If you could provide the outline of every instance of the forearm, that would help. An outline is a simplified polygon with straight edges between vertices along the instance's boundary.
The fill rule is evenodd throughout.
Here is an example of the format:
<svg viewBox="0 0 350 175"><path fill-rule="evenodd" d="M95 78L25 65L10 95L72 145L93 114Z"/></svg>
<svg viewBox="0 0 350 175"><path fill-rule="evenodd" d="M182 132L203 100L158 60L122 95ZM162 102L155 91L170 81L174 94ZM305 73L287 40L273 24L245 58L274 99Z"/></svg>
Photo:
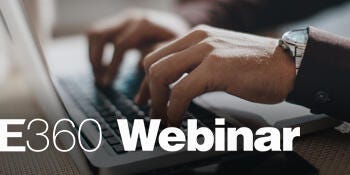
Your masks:
<svg viewBox="0 0 350 175"><path fill-rule="evenodd" d="M287 99L289 101L310 108L313 113L325 113L345 121L350 121L350 101L349 103L350 95L350 39L334 35L318 29L310 27L309 32L309 37L303 60L301 64L300 69L296 78L294 90L290 94Z"/></svg>
<svg viewBox="0 0 350 175"><path fill-rule="evenodd" d="M205 24L223 28L244 31L250 31L271 25L290 21L305 17L314 13L320 10L347 0L310 0L306 1L302 0L287 1L275 0L180 0L177 9L178 13L188 20L192 25Z"/></svg>

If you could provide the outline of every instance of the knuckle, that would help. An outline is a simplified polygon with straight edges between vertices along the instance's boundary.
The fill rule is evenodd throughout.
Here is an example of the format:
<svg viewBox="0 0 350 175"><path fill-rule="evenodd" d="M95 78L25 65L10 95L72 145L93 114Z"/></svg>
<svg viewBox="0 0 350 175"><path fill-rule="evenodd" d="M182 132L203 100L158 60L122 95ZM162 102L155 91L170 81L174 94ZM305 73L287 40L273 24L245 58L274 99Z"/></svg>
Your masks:
<svg viewBox="0 0 350 175"><path fill-rule="evenodd" d="M209 35L209 33L208 26L203 25L199 25L199 26L194 27L192 31L191 30L190 35L197 37L204 38L208 37Z"/></svg>
<svg viewBox="0 0 350 175"><path fill-rule="evenodd" d="M127 10L126 15L126 16L131 23L147 24L151 22L150 21L149 18L147 18L144 11L140 9L136 8L132 8L134 9Z"/></svg>
<svg viewBox="0 0 350 175"><path fill-rule="evenodd" d="M141 21L141 17L137 14L130 14L126 19L126 23L130 25L133 24L139 23Z"/></svg>
<svg viewBox="0 0 350 175"><path fill-rule="evenodd" d="M159 64L153 64L149 67L148 71L149 77L152 82L163 82L164 79L162 75L162 71L163 69L161 65Z"/></svg>
<svg viewBox="0 0 350 175"><path fill-rule="evenodd" d="M144 69L147 75L149 72L149 70L151 66L153 63L150 56L149 55L147 56L143 59L143 63Z"/></svg>
<svg viewBox="0 0 350 175"><path fill-rule="evenodd" d="M200 43L200 44L203 48L204 46L206 50L210 50L211 51L215 49L216 45L215 42L216 44L216 39L214 38L208 37L210 38L207 38Z"/></svg>
<svg viewBox="0 0 350 175"><path fill-rule="evenodd" d="M132 15L131 15L129 19L129 23L134 24L136 24L141 25L141 26L146 24L148 20L144 18L144 17L139 14L134 14Z"/></svg>
<svg viewBox="0 0 350 175"><path fill-rule="evenodd" d="M139 18L139 21L138 21L141 25L142 26L151 24L151 20L147 18L143 17Z"/></svg>

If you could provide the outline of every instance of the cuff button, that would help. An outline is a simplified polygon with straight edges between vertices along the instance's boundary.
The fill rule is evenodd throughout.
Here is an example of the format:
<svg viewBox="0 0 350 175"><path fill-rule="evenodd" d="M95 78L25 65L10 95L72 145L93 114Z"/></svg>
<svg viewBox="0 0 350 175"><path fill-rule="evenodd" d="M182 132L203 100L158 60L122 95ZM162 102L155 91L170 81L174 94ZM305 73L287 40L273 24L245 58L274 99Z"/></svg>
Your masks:
<svg viewBox="0 0 350 175"><path fill-rule="evenodd" d="M319 104L323 104L331 101L331 100L328 93L327 93L323 91L318 91L315 96L315 102Z"/></svg>

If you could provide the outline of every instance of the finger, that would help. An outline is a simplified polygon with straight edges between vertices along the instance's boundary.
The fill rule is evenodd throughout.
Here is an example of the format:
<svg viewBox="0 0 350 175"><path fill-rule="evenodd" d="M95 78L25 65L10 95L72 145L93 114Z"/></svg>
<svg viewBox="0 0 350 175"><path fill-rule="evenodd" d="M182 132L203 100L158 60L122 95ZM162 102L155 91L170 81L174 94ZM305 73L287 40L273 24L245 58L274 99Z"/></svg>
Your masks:
<svg viewBox="0 0 350 175"><path fill-rule="evenodd" d="M142 59L146 57L149 53L155 50L157 45L158 45L157 42L153 41L149 42L147 42L141 45L139 48L141 54L141 58L138 64L138 68L142 69L143 70L144 66L143 68L143 63Z"/></svg>
<svg viewBox="0 0 350 175"><path fill-rule="evenodd" d="M107 41L104 36L95 34L90 34L89 37L89 55L90 61L93 67L93 70L98 72L101 67L101 63L103 52L104 46L106 45Z"/></svg>
<svg viewBox="0 0 350 175"><path fill-rule="evenodd" d="M102 82L104 87L109 86L111 85L114 80L117 73L123 57L126 51L126 49L122 48L115 48L112 61L110 64L111 65L106 66L106 70L103 75Z"/></svg>
<svg viewBox="0 0 350 175"><path fill-rule="evenodd" d="M125 20L119 17L112 20L110 19L107 21L100 22L95 24L93 28L88 32L89 40L89 52L91 61L92 61L97 64L95 65L100 67L103 54L103 49L105 44L109 42L113 42L113 39L119 35L129 24L130 22Z"/></svg>
<svg viewBox="0 0 350 175"><path fill-rule="evenodd" d="M106 86L110 86L113 81L119 69L123 57L125 53L128 49L132 48L139 39L140 35L138 31L140 27L138 23L133 23L119 35L119 37L115 39L114 48L115 48L112 61L108 66L103 78L103 85Z"/></svg>
<svg viewBox="0 0 350 175"><path fill-rule="evenodd" d="M145 58L147 55L153 51L154 51L158 48L167 44L171 41L167 40L165 41L161 41L155 42L155 41L147 43L142 47L140 48L141 54L141 58ZM139 64L139 68L145 69L144 68L144 66L143 61L140 61Z"/></svg>
<svg viewBox="0 0 350 175"><path fill-rule="evenodd" d="M208 74L207 70L207 66L203 66L203 64L201 64L187 76L180 81L180 82L175 85L171 92L169 103L169 106L167 112L167 122L168 126L179 126L183 118L183 116L188 107L192 100L194 98L206 92L211 91L216 88L210 87L213 83L210 83L210 78L204 75Z"/></svg>
<svg viewBox="0 0 350 175"><path fill-rule="evenodd" d="M207 37L207 35L203 32L192 32L190 33L184 37L175 40L159 48L147 56L144 61L144 66L146 74L148 74L148 71L151 65L160 59L166 56L183 50L195 45Z"/></svg>
<svg viewBox="0 0 350 175"><path fill-rule="evenodd" d="M190 71L194 68L201 63L201 62L206 56L205 51L210 52L204 45L197 45L192 48L183 51L163 58L157 62L150 68L149 81L149 85L152 103L151 108L152 108L151 113L152 116L165 118L167 108L167 104L169 97L170 90L169 87L170 84L176 81L185 73ZM194 53L200 53L198 54L192 54Z"/></svg>
<svg viewBox="0 0 350 175"><path fill-rule="evenodd" d="M102 62L103 62L103 55L104 49L106 44L113 41L113 38L117 37L124 29L128 26L129 22L124 20L120 20L112 23L107 23L109 24L113 24L113 26L107 25L100 23L93 28L94 29L89 32L88 31L89 47L89 55L90 61L92 65L95 78L98 84L102 84L102 78L106 69Z"/></svg>
<svg viewBox="0 0 350 175"><path fill-rule="evenodd" d="M133 23L117 38L116 39L115 44L115 48L114 57L111 63L108 67L106 72L104 76L104 84L106 85L110 85L114 79L116 74L118 71L123 58L124 54L128 49L141 47L144 42L151 39L148 38L152 38L152 41L156 42L158 38L159 39L157 35L152 35L153 31L151 32L147 30L143 30L143 28L145 24L144 22L137 21ZM154 45L152 44L148 43L150 44L148 45Z"/></svg>
<svg viewBox="0 0 350 175"><path fill-rule="evenodd" d="M139 105L142 105L147 103L147 102L150 98L150 94L148 82L148 78L146 76L142 83L138 92L134 99L134 102Z"/></svg>
<svg viewBox="0 0 350 175"><path fill-rule="evenodd" d="M190 58L190 50L186 50L181 52L180 52L176 55L171 55L167 57L166 57L159 63L159 67L163 67L164 69L165 70L168 68L168 65L174 65L180 63L184 64L185 63L189 61L188 58ZM149 83L148 79L148 75L145 75L145 77L139 90L134 100L136 104L144 104L149 100L150 96L149 88L148 83ZM185 67L187 66L179 66L179 67L175 67L173 72L179 72L178 74L171 73L171 71L164 71L158 73L164 75L164 77L169 77L171 76L175 78L169 78L176 82L176 79L180 78L181 74L187 71L187 69L183 70L178 70L176 71L177 68L180 69ZM199 54L197 54L191 59L199 60L197 59L201 56ZM169 84L172 82L166 79L166 83ZM196 51L200 49L194 49L194 52L198 52ZM201 52L199 53L203 53L205 52ZM192 65L194 66L193 62Z"/></svg>

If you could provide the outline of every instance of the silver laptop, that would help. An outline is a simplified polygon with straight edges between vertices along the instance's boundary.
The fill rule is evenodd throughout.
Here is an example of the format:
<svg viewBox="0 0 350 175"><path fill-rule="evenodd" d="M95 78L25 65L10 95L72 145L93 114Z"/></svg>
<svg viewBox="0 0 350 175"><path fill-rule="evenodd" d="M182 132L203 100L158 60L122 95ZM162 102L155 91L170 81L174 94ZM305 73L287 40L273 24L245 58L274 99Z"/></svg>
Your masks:
<svg viewBox="0 0 350 175"><path fill-rule="evenodd" d="M167 152L158 147L152 152L141 151L139 144L135 152L124 152L116 122L116 118L124 118L128 120L131 126L134 119L144 119L146 123L150 120L147 114L149 106L135 106L131 100L135 94L144 74L136 69L123 68L113 87L102 89L95 86L91 71L88 66L80 74L61 74L55 69L48 69L57 65L47 65L47 61L35 36L21 1L17 0L1 0L0 4L2 20L9 37L12 42L21 55L20 66L28 81L35 91L38 103L46 114L46 118L52 125L64 117L73 121L76 126L89 117L99 122L101 126L101 130L92 122L87 122L82 129L81 137L84 148L94 148L98 143L102 132L102 139L100 148L93 152L82 151L77 148L71 151L73 159L81 165L81 172L84 165L80 163L85 159L102 174L113 174L117 173L124 174L138 173L166 167L170 167L211 157L226 154L225 152L188 152L184 151L174 152ZM324 115L313 115L305 108L284 102L276 105L265 105L248 102L221 92L214 92L197 97L193 102L184 117L185 119L194 118L199 120L200 125L210 127L214 126L214 117L225 117L231 125L238 126L258 127L267 126L283 127L300 126L303 134L314 132L337 125L340 123ZM68 149L72 144L71 138L62 135L61 140ZM67 121L65 127L73 132L78 132ZM180 128L186 130L186 119ZM76 65L67 64L63 66L71 66L73 70ZM76 46L67 44L68 49ZM68 51L62 48L62 52Z"/></svg>

